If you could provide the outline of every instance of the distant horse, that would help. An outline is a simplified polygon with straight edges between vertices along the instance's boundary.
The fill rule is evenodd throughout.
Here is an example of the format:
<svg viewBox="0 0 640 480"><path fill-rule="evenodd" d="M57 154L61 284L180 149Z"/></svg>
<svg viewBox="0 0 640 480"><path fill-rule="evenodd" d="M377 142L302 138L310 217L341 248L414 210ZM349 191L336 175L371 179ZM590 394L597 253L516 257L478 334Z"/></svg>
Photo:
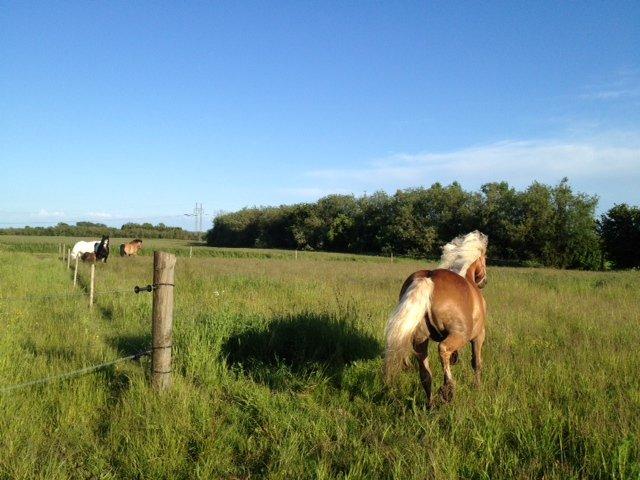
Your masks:
<svg viewBox="0 0 640 480"><path fill-rule="evenodd" d="M128 243L124 244L120 244L120 256L132 256L136 255L141 251L143 242L139 239L135 239Z"/></svg>
<svg viewBox="0 0 640 480"><path fill-rule="evenodd" d="M109 255L109 236L103 236L100 241L80 241L75 244L70 255L71 259L75 260L78 255L82 255L84 253L93 253L96 255L96 259L104 261L105 263Z"/></svg>
<svg viewBox="0 0 640 480"><path fill-rule="evenodd" d="M93 252L84 252L86 253L82 253L80 259L84 262L89 262L93 263L96 262L97 258L95 253Z"/></svg>
<svg viewBox="0 0 640 480"><path fill-rule="evenodd" d="M450 366L458 362L458 350L470 341L472 348L472 365L475 375L475 383L479 387L482 364L481 350L485 335L486 304L480 289L487 284L486 260L487 236L477 231L456 238L444 246L439 268L432 270L419 270L406 279L401 289L399 303L387 322L386 330L385 377L388 382L392 381L402 368L408 367L414 354L418 359L420 380L426 394L429 407L434 406L431 397L432 376L428 361L428 345L429 339L439 343L438 347L440 359L444 370L444 383L440 391L443 401L448 402L453 399L454 383Z"/></svg>

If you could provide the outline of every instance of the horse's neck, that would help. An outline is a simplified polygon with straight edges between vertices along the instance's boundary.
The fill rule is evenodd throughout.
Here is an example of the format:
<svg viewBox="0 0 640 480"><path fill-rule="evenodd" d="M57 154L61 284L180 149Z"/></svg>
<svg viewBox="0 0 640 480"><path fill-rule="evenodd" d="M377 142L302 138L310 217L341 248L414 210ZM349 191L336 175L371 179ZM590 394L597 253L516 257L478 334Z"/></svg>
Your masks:
<svg viewBox="0 0 640 480"><path fill-rule="evenodd" d="M477 268L476 261L474 261L467 269L465 276L466 280L470 282L471 284L475 285L475 272Z"/></svg>

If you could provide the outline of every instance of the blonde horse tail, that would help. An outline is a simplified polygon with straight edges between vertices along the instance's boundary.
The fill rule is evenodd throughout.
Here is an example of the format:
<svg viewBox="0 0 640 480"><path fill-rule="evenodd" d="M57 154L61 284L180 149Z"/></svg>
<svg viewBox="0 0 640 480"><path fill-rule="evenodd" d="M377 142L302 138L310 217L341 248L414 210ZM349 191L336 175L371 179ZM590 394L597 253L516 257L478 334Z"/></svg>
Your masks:
<svg viewBox="0 0 640 480"><path fill-rule="evenodd" d="M384 368L385 378L388 383L392 382L401 370L409 366L414 353L413 342L414 334L424 320L426 313L430 311L431 300L434 284L430 278L419 277L414 279L402 296L396 308L387 321L385 333L386 341L385 364Z"/></svg>

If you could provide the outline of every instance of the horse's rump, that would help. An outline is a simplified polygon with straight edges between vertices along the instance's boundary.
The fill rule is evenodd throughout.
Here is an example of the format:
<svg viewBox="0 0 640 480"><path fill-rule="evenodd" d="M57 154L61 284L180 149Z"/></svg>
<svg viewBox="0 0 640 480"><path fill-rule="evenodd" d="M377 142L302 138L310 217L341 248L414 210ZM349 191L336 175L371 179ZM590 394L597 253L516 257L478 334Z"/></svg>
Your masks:
<svg viewBox="0 0 640 480"><path fill-rule="evenodd" d="M387 346L385 356L385 375L389 381L397 375L401 369L405 368L410 364L411 358L414 354L414 337L416 333L422 327L425 338L429 337L426 327L425 318L429 313L434 284L432 280L426 275L414 275L404 283L400 301L388 320L385 334Z"/></svg>

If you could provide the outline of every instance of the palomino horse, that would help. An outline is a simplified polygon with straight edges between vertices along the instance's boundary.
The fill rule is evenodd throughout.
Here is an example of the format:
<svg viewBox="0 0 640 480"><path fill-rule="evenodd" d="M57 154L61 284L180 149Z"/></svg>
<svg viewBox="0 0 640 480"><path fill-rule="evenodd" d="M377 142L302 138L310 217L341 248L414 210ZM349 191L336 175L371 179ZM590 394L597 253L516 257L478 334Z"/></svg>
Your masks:
<svg viewBox="0 0 640 480"><path fill-rule="evenodd" d="M103 236L100 241L80 241L75 244L70 255L71 259L75 260L76 257L85 253L93 253L96 255L96 259L106 262L109 254L109 236Z"/></svg>
<svg viewBox="0 0 640 480"><path fill-rule="evenodd" d="M142 248L142 243L143 243L141 239L135 239L128 243L124 244L120 244L120 256L132 256L137 255Z"/></svg>
<svg viewBox="0 0 640 480"><path fill-rule="evenodd" d="M486 303L480 291L487 283L486 260L487 236L477 231L456 238L444 246L440 264L436 270L420 270L408 277L402 286L399 303L389 319L386 328L385 374L387 381L393 380L400 370L410 364L412 355L418 358L420 379L426 394L429 406L433 406L431 395L432 376L428 361L428 343L430 339L439 343L438 350L444 373L444 383L440 391L443 401L448 402L453 399L454 383L450 365L457 363L459 349L470 341L472 348L472 367L475 373L475 382L479 387L482 364L481 351L485 335Z"/></svg>

